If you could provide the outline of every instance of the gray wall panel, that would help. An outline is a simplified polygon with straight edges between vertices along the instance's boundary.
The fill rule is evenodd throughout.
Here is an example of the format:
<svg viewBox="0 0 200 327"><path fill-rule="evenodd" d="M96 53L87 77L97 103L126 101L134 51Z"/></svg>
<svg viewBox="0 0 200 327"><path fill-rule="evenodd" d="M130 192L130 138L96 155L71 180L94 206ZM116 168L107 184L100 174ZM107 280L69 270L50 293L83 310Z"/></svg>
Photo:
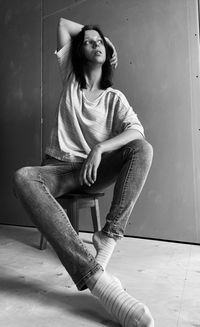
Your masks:
<svg viewBox="0 0 200 327"><path fill-rule="evenodd" d="M23 166L37 164L40 162L41 142L40 128L41 110L41 93L40 89L41 61L41 0L35 1L18 0L14 1L8 0L1 3L0 19L1 23L0 35L1 41L1 79L0 83L1 91L0 106L1 104L0 119L0 127L1 133L0 144L1 160L0 162L2 175L1 180L1 208L0 223L28 225L30 221L21 206L12 194L12 176L14 171Z"/></svg>

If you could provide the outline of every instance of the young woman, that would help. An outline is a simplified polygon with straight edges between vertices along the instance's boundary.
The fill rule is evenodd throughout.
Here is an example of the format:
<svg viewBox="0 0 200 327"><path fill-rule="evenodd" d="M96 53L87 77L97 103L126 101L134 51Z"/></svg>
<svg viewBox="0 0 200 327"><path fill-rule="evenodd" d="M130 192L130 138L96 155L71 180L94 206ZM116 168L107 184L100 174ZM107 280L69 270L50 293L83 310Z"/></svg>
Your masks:
<svg viewBox="0 0 200 327"><path fill-rule="evenodd" d="M58 44L56 52L63 82L63 90L58 107L56 123L51 133L50 141L45 152L45 156L42 166L34 167L26 167L17 171L15 175L15 190L35 224L51 244L79 290L89 288L93 295L97 296L114 318L118 320L122 326L141 326L149 327L154 325L153 319L147 307L133 298L124 291L119 281L108 274L105 269L115 247L117 241L123 237L128 220L137 199L143 187L151 164L153 152L150 144L145 140L143 128L135 113L122 93L112 88L111 80L113 68L117 63L115 48L96 26L84 26L61 18L58 27ZM65 212L56 200L57 197L69 192L93 193L106 188L113 183L115 183L112 203L102 231L95 233L93 237L93 242L97 252L95 259L73 229Z"/></svg>

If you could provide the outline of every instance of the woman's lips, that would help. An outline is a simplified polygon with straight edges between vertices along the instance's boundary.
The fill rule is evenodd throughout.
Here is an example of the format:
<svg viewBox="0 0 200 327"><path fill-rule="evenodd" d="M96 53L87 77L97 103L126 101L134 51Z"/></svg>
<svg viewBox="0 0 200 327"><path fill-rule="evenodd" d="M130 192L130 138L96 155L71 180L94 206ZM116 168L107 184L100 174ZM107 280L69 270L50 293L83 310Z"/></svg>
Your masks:
<svg viewBox="0 0 200 327"><path fill-rule="evenodd" d="M100 50L96 50L98 51L95 51L95 55L102 55L102 52Z"/></svg>

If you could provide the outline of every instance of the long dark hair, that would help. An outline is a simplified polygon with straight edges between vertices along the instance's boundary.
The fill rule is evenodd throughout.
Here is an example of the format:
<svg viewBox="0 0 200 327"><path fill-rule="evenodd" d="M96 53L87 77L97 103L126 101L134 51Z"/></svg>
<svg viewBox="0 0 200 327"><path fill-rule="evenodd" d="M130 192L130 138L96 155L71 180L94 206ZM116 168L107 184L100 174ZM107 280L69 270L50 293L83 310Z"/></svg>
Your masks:
<svg viewBox="0 0 200 327"><path fill-rule="evenodd" d="M112 50L108 45L102 32L98 26L96 25L85 25L82 29L78 35L72 38L72 49L71 47L72 54L71 52L72 64L73 68L76 78L80 84L81 89L82 88L86 88L86 81L84 75L84 66L86 62L83 53L83 44L85 33L85 31L90 30L95 30L98 32L102 39L105 47L106 53L106 59L102 67L102 75L100 83L100 88L105 89L112 85L112 77L113 71L111 66L110 61L112 54Z"/></svg>

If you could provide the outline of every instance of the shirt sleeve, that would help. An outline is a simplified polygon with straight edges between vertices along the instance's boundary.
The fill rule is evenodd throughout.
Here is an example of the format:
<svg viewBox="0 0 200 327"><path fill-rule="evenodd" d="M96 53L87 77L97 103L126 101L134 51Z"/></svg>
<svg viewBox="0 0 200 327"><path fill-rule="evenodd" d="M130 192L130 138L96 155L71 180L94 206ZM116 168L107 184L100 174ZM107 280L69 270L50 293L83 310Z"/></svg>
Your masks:
<svg viewBox="0 0 200 327"><path fill-rule="evenodd" d="M115 134L117 134L121 133L126 130L133 129L131 130L135 130L139 131L145 138L144 132L144 129L137 115L129 104L125 96L120 92L119 95L116 106L114 121L114 130Z"/></svg>
<svg viewBox="0 0 200 327"><path fill-rule="evenodd" d="M69 40L58 52L57 50L54 52L57 58L58 63L61 76L63 83L70 75L72 71L71 54L71 40Z"/></svg>

